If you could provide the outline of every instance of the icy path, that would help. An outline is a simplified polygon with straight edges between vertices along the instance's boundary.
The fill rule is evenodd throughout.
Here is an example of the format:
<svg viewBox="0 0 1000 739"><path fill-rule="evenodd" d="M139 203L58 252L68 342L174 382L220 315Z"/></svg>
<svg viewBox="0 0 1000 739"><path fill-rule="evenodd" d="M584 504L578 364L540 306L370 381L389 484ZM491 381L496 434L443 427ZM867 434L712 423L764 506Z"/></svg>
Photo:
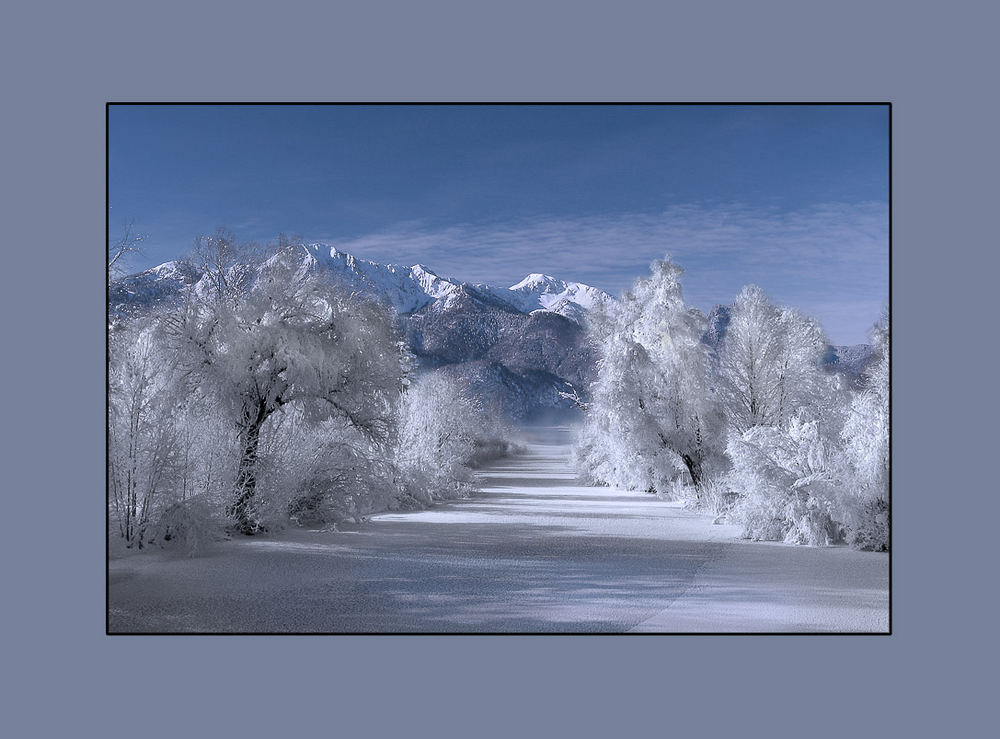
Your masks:
<svg viewBox="0 0 1000 739"><path fill-rule="evenodd" d="M612 632L641 631L885 631L888 626L888 557L840 548L815 549L738 541L733 526L712 526L711 519L642 494L578 486L568 465L569 435L563 427L538 430L525 455L493 465L483 473L484 490L474 498L419 512L380 515L352 532L285 532L274 538L245 539L222 544L209 555L188 559L156 552L113 559L110 564L110 619L112 631L269 631L358 632L445 631Z"/></svg>

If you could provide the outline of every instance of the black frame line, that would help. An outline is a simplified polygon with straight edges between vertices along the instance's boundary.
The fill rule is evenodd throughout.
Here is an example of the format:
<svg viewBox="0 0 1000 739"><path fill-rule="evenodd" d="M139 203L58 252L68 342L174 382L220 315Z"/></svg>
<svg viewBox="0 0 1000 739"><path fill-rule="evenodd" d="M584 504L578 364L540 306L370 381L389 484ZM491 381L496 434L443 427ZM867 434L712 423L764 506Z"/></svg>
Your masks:
<svg viewBox="0 0 1000 739"><path fill-rule="evenodd" d="M892 315L893 193L893 122L891 101L682 101L678 102L660 101L565 101L555 102L533 101L432 101L337 101L292 102L232 101L105 101L105 244L110 244L110 111L112 106L259 106L278 107L383 106L387 107L418 106L646 106L654 107L689 106L887 106L889 115L888 136L889 149L888 166L889 260L888 311L890 324L889 345L889 535L888 632L851 632L829 631L803 632L618 632L554 631L550 632L430 631L400 632L286 632L264 631L229 632L186 631L114 632L110 630L110 542L109 475L107 463L110 453L109 411L110 407L110 334L107 318L110 307L110 295L105 288L105 311L103 319L105 334L105 485L106 489L105 508L106 527L105 536L105 635L110 637L151 636L351 636L367 637L388 636L416 637L437 636L497 636L512 637L535 636L596 636L607 637L630 636L648 637L663 636L865 636L884 637L893 635L892 454L892 369L893 347ZM106 266L106 285L110 276L110 268Z"/></svg>

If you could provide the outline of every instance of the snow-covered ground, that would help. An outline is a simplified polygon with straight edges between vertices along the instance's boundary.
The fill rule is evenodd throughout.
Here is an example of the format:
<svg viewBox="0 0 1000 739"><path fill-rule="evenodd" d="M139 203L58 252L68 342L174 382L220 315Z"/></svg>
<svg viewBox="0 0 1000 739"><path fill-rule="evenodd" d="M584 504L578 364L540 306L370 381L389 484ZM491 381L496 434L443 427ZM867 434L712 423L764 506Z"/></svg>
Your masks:
<svg viewBox="0 0 1000 739"><path fill-rule="evenodd" d="M494 464L482 473L484 487L474 498L418 512L383 514L352 531L286 531L277 535L224 542L204 556L189 558L157 551L112 558L109 564L111 631L436 632L462 631L527 632L888 631L888 556L839 548L810 548L742 541L733 525L713 525L711 517L638 493L577 485L568 462L570 435L566 427L533 430L526 454Z"/></svg>

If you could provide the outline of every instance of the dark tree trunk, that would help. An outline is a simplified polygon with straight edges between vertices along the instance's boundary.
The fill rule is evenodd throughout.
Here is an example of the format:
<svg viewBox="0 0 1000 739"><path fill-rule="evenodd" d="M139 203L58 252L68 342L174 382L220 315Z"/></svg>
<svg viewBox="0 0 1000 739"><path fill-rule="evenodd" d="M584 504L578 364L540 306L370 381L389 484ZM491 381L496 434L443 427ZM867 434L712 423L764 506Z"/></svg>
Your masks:
<svg viewBox="0 0 1000 739"><path fill-rule="evenodd" d="M698 461L686 454L682 454L681 457L691 477L693 485L697 488L699 488L702 477L702 473L700 461Z"/></svg>
<svg viewBox="0 0 1000 739"><path fill-rule="evenodd" d="M240 460L236 479L234 500L226 509L226 514L235 520L231 528L236 533L252 535L262 530L259 500L256 495L256 477L260 429L268 415L265 402L260 400L257 406L245 412L240 434L241 448Z"/></svg>

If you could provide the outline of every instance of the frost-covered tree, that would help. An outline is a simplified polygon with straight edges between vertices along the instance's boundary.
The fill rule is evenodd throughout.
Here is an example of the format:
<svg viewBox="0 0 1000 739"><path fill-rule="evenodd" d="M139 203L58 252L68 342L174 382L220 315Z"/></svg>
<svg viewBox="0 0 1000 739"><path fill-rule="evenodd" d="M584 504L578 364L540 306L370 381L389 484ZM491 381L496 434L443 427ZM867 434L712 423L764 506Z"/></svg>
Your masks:
<svg viewBox="0 0 1000 739"><path fill-rule="evenodd" d="M181 373L175 373L176 389L172 397L171 429L175 444L174 461L164 489L159 497L149 532L149 541L163 546L180 546L192 555L212 541L222 537L225 524L223 509L230 497L236 472L236 434L232 425L224 420L214 399L192 384Z"/></svg>
<svg viewBox="0 0 1000 739"><path fill-rule="evenodd" d="M733 465L728 477L730 486L741 492L732 512L733 519L742 526L746 538L823 546L842 540L841 516L837 506L841 485L838 449L824 433L819 420L807 420L804 414L794 416L782 426L755 426L741 434L735 433L731 436L727 450Z"/></svg>
<svg viewBox="0 0 1000 739"><path fill-rule="evenodd" d="M812 408L828 404L835 383L820 365L828 344L818 323L792 310L775 306L760 287L751 285L743 288L735 301L720 353L719 371L728 420L731 428L741 434L756 426L782 426L803 407Z"/></svg>
<svg viewBox="0 0 1000 739"><path fill-rule="evenodd" d="M178 400L174 416L178 450L177 476L173 484L174 500L182 504L193 498L201 498L204 502L222 500L231 489L235 473L235 454L236 434L232 424L226 422L216 400L192 383L181 378L181 396Z"/></svg>
<svg viewBox="0 0 1000 739"><path fill-rule="evenodd" d="M141 244L146 239L145 235L137 233L133 222L129 220L118 239L108 244L108 271L107 275L109 280L122 276L126 273L125 264L130 255L141 253Z"/></svg>
<svg viewBox="0 0 1000 739"><path fill-rule="evenodd" d="M265 426L262 436L258 465L258 493L262 499L262 517L267 521L280 522L286 518L296 525L318 526L350 520L359 523L371 512L393 508L401 496L400 476L385 443L378 442L335 416L316 422L309 420L301 408L287 407Z"/></svg>
<svg viewBox="0 0 1000 739"><path fill-rule="evenodd" d="M109 337L108 475L109 487L109 502L121 536L128 546L143 546L155 505L170 487L179 449L180 441L175 422L178 404L181 400L170 357L164 353L155 321L138 321L129 327L117 327Z"/></svg>
<svg viewBox="0 0 1000 739"><path fill-rule="evenodd" d="M254 244L240 243L230 230L219 227L213 234L199 236L186 260L202 277L195 287L195 293L201 300L236 301L254 285L265 253Z"/></svg>
<svg viewBox="0 0 1000 739"><path fill-rule="evenodd" d="M729 428L727 450L732 466L726 484L736 497L731 513L750 538L823 545L841 540L843 519L838 498L842 485L842 459L839 434L843 424L844 390L839 379L821 367L828 344L819 324L793 310L773 305L761 288L752 285L743 288L735 302L719 356L719 375Z"/></svg>
<svg viewBox="0 0 1000 739"><path fill-rule="evenodd" d="M404 393L399 411L400 421L396 455L400 468L408 478L411 495L425 503L437 498L450 498L466 495L471 490L472 472L470 467L477 453L477 446L483 433L484 413L481 404L472 398L461 384L440 372L430 372L416 379Z"/></svg>
<svg viewBox="0 0 1000 739"><path fill-rule="evenodd" d="M705 318L697 311L684 306L680 282L681 268L669 261L656 261L651 266L651 276L637 281L632 291L625 294L615 313L595 320L591 335L599 353L598 376L591 390L591 398L576 455L584 475L594 481L668 495L680 476L697 490L721 462L722 415L712 385L712 370L709 353L701 338L705 330Z"/></svg>
<svg viewBox="0 0 1000 739"><path fill-rule="evenodd" d="M183 539L192 551L212 535L218 518L207 514L231 491L235 472L233 453L235 437L231 424L222 424L216 404L183 371L167 331L165 317L160 313L111 326L109 333L108 501L113 521L127 547L144 547L147 543Z"/></svg>
<svg viewBox="0 0 1000 739"><path fill-rule="evenodd" d="M275 255L249 278L243 262L234 257L230 263L220 257L217 274L210 278L210 290L196 291L185 307L170 320L169 327L177 354L188 379L215 400L237 431L237 467L232 498L226 510L235 531L251 535L262 528L264 503L258 494L262 434L277 413L295 408L309 424L329 421L377 446L386 447L391 441L402 374L399 343L390 316L381 306L342 294L316 278L297 274L299 263L291 251Z"/></svg>
<svg viewBox="0 0 1000 739"><path fill-rule="evenodd" d="M889 489L890 455L889 430L890 330L888 312L884 312L881 320L873 329L871 338L874 348L874 356L865 373L863 389L855 397L849 408L842 434L848 471L849 491L845 501L846 517L852 544L860 548L886 551L889 545Z"/></svg>

